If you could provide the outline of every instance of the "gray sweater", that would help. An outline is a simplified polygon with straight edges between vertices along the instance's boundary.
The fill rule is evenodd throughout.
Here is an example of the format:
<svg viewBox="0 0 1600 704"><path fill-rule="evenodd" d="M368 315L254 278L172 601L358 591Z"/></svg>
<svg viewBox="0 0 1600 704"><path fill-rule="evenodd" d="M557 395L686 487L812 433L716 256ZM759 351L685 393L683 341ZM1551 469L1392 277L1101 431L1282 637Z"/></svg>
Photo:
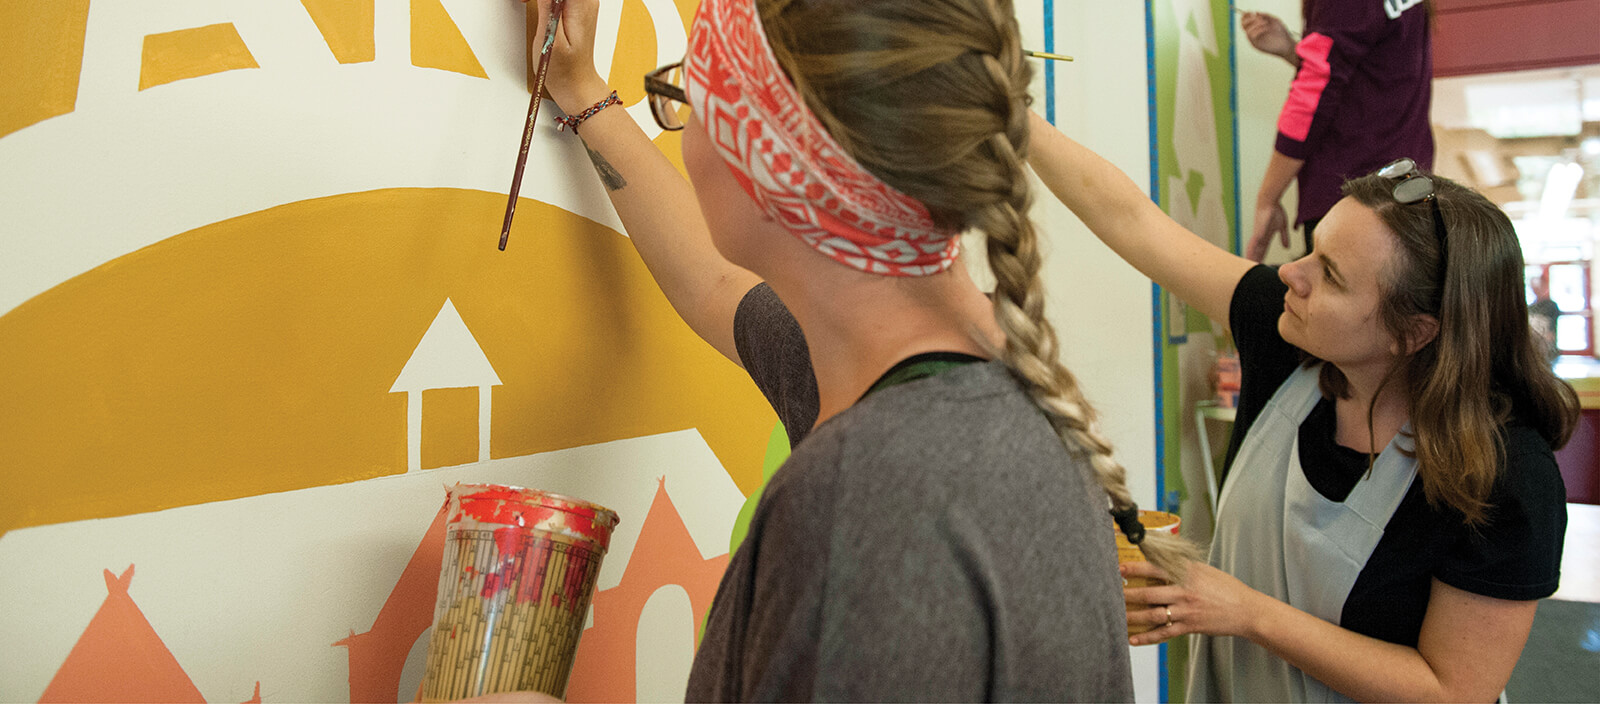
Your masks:
<svg viewBox="0 0 1600 704"><path fill-rule="evenodd" d="M1103 495L1087 478L1085 466L1070 457L1045 420L1003 364L982 362L879 391L818 426L795 449L764 491L745 541L731 560L708 620L686 693L689 701L726 700L980 701L985 700L1128 701L1133 696L1113 534ZM788 317L780 302L763 284L747 295L736 321L736 337L763 337L762 347L774 349L772 321ZM767 365L782 355L755 356L740 342L742 361L770 398L803 396L812 375L776 375L802 391L771 389Z"/></svg>

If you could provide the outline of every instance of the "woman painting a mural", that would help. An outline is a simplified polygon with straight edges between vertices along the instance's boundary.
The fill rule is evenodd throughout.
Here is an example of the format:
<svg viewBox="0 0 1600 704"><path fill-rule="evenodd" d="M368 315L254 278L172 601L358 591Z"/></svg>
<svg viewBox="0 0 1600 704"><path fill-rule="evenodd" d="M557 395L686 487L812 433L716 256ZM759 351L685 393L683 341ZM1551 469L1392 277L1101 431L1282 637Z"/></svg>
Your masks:
<svg viewBox="0 0 1600 704"><path fill-rule="evenodd" d="M734 554L708 619L689 682L689 700L1129 700L1133 696L1108 505L1135 542L1142 534L1124 475L1071 373L1059 363L1055 332L1044 316L1038 238L1027 215L1028 78L1012 8L1005 0L882 2L704 0L683 62L652 73L646 86L661 127L682 130L687 183L615 101L591 61L598 0L568 0L546 86L581 139L640 255L681 317L708 342L746 369L773 404L795 443L792 454L766 487L742 547ZM980 229L998 287L992 300L974 284L958 256L960 234ZM1149 557L1173 572L1182 570L1182 543L1143 535Z"/></svg>
<svg viewBox="0 0 1600 704"><path fill-rule="evenodd" d="M1243 387L1209 563L1192 565L1185 585L1128 589L1128 601L1152 604L1127 620L1156 627L1129 640L1142 645L1192 633L1189 698L1194 701L1492 701L1502 692L1526 642L1539 600L1557 588L1566 514L1563 484L1552 454L1571 434L1579 408L1573 389L1553 376L1530 332L1522 288L1523 260L1516 235L1506 215L1475 191L1420 171L1408 158L1345 184L1343 196L1319 227L1315 252L1275 270L1221 250L1171 220L1116 168L1036 118L1030 162L1047 185L1110 247L1136 268L1211 318L1229 322L1242 359ZM1161 576L1162 571L1134 566L1126 576Z"/></svg>
<svg viewBox="0 0 1600 704"><path fill-rule="evenodd" d="M1290 184L1298 183L1298 205L1294 223L1304 229L1304 255L1313 251L1316 227L1341 196L1340 186L1348 175L1370 172L1401 154L1413 158L1422 169L1431 169L1435 147L1430 119L1433 73L1432 25L1433 3L1422 0L1351 1L1347 0L1301 0L1304 39L1294 36L1281 19L1268 13L1241 11L1241 27L1254 48L1287 61L1297 72L1279 116L1272 154L1257 193L1254 233L1246 245L1246 256L1255 261L1263 261L1274 233L1288 248L1290 223L1281 202Z"/></svg>

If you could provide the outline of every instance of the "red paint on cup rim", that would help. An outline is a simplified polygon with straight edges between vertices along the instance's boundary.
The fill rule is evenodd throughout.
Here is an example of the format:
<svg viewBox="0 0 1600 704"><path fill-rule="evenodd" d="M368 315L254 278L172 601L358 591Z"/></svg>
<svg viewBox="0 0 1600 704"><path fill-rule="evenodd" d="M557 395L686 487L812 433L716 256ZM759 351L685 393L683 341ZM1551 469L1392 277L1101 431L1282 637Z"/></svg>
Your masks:
<svg viewBox="0 0 1600 704"><path fill-rule="evenodd" d="M602 551L608 549L612 529L620 522L616 513L597 504L549 492L512 486L485 484L457 484L452 490L452 510L447 523L456 524L468 519L484 524L505 526L509 537L535 530L541 530L589 542Z"/></svg>

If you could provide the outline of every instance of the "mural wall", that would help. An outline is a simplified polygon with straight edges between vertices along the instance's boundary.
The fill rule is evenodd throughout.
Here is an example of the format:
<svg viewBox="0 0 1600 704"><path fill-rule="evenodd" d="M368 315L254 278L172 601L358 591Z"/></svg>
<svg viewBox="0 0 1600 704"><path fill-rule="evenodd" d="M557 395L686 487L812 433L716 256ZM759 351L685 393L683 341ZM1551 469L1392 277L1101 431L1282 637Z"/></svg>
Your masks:
<svg viewBox="0 0 1600 704"><path fill-rule="evenodd" d="M571 696L577 701L680 697L697 625L719 579L736 513L760 478L776 420L747 378L680 323L625 239L575 140L542 124L536 136L510 247L495 249L527 100L523 7L517 2L452 1L123 2L10 3L0 14L0 65L5 73L0 130L0 196L6 212L0 244L0 501L0 700L408 701L416 690L437 578L445 485L486 480L546 488L603 503L624 516L602 573ZM682 56L691 3L631 0L605 7L602 54L630 109L653 132L635 76Z"/></svg>
<svg viewBox="0 0 1600 704"><path fill-rule="evenodd" d="M1240 232L1235 59L1235 38L1248 50L1231 3L1206 0L1150 0L1152 43L1151 84L1153 189L1157 202L1177 222L1223 249L1239 252ZM1211 431L1196 416L1194 403L1214 398L1209 376L1219 351L1232 347L1224 334L1228 321L1210 321L1158 287L1152 287L1161 323L1156 337L1160 342L1164 464L1163 505L1182 514L1184 535L1205 544L1209 542L1214 521L1205 464L1213 459L1202 452L1198 433ZM1168 643L1166 700L1181 701L1188 663L1186 641ZM1212 448L1227 447L1225 427L1209 441Z"/></svg>
<svg viewBox="0 0 1600 704"><path fill-rule="evenodd" d="M601 502L621 514L574 670L572 701L680 700L700 619L719 581L741 508L787 451L774 416L746 377L680 323L626 240L578 141L544 121L535 136L508 250L495 249L528 97L524 9L514 0L58 0L0 6L0 502L0 701L410 701L419 686L440 556L445 487L458 481L516 483ZM1068 360L1101 410L1142 498L1154 492L1153 460L1147 281L1118 262L1050 200L1035 212L1053 239L1047 274ZM1076 1L1018 3L1030 47L1077 55L1078 63L1057 69L1061 125L1144 181L1142 9ZM693 0L620 0L603 4L598 57L637 123L656 136L637 76L683 55ZM1141 701L1153 699L1154 652L1135 653ZM676 137L654 138L676 160Z"/></svg>

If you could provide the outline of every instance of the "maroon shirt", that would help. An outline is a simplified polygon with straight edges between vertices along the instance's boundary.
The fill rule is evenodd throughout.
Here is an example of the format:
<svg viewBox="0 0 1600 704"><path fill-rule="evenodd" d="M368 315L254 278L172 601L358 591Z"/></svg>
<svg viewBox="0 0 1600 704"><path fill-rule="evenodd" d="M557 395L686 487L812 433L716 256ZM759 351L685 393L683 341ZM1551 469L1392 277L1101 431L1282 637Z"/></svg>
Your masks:
<svg viewBox="0 0 1600 704"><path fill-rule="evenodd" d="M1276 150L1286 156L1306 161L1300 172L1297 223L1321 218L1341 197L1340 189L1345 180L1367 174L1400 157L1411 157L1422 169L1431 169L1435 152L1430 123L1432 67L1431 38L1426 3L1415 0L1316 0L1307 8L1305 31L1295 50L1302 61L1279 119Z"/></svg>

